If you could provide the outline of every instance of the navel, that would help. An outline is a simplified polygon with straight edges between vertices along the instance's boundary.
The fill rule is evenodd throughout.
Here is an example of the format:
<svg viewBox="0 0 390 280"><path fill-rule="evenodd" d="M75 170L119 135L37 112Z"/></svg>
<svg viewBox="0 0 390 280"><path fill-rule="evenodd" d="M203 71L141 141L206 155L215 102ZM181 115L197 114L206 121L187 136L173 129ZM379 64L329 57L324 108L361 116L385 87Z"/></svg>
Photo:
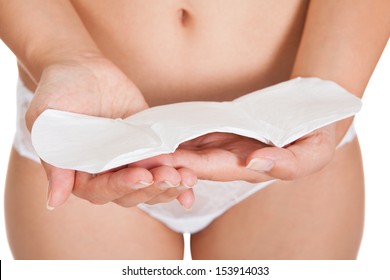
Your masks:
<svg viewBox="0 0 390 280"><path fill-rule="evenodd" d="M191 23L192 18L191 17L190 13L185 9L181 8L183 9L179 9L178 14L179 12L179 18L180 22L183 27L188 27Z"/></svg>

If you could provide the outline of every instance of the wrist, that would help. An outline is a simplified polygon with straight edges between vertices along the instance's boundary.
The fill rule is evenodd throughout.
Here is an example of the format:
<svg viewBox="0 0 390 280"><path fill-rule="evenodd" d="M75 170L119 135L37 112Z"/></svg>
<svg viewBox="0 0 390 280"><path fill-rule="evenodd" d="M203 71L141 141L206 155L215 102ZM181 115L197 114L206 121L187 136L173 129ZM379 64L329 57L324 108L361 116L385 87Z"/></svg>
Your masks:
<svg viewBox="0 0 390 280"><path fill-rule="evenodd" d="M27 59L29 65L22 64L23 67L33 79L36 83L40 80L42 73L56 65L62 65L81 64L86 63L90 61L94 61L103 60L104 58L100 51L97 49L89 48L91 49L71 50L67 51L67 50L43 51L32 51L26 55Z"/></svg>

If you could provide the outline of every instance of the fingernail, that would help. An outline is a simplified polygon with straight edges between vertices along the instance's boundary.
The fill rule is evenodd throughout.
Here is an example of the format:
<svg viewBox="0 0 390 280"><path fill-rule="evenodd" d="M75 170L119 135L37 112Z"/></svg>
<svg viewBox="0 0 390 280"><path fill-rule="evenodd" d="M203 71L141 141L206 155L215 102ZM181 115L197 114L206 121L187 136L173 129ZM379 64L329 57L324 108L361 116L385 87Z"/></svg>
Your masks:
<svg viewBox="0 0 390 280"><path fill-rule="evenodd" d="M264 158L253 158L246 167L248 169L250 169L256 171L269 171L273 168L275 163L274 162L273 160Z"/></svg>
<svg viewBox="0 0 390 280"><path fill-rule="evenodd" d="M51 206L51 197L52 195L50 181L48 184L47 195L47 197L46 208L50 211L54 210L55 208Z"/></svg>
<svg viewBox="0 0 390 280"><path fill-rule="evenodd" d="M154 183L153 182L149 183L150 182L140 181L131 186L132 189L137 190L145 188L150 186Z"/></svg>
<svg viewBox="0 0 390 280"><path fill-rule="evenodd" d="M192 204L191 204L187 201L181 202L180 200L180 203L183 208L184 209L188 211L191 211L192 209Z"/></svg>
<svg viewBox="0 0 390 280"><path fill-rule="evenodd" d="M170 188L174 188L179 186L178 185L174 185L174 184L166 180L166 181L159 182L157 183L157 187L161 190L166 190Z"/></svg>
<svg viewBox="0 0 390 280"><path fill-rule="evenodd" d="M192 188L196 185L197 181L195 178L195 180L192 178L185 178L181 181L180 186L179 185L176 189L179 191L182 191L187 190Z"/></svg>
<svg viewBox="0 0 390 280"><path fill-rule="evenodd" d="M192 188L193 187L189 186L182 182L180 186L176 187L176 190L181 191L187 190Z"/></svg>

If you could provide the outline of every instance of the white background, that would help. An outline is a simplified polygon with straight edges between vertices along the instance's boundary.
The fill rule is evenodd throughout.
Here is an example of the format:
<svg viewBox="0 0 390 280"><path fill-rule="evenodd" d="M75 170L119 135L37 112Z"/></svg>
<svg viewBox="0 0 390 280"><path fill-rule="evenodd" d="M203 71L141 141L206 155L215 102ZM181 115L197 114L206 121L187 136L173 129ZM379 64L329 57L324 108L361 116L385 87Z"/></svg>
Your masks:
<svg viewBox="0 0 390 280"><path fill-rule="evenodd" d="M363 108L356 118L356 127L361 144L365 169L366 189L366 219L364 236L358 260L368 266L377 262L381 263L386 259L390 259L390 231L389 227L390 215L390 138L390 42L380 60L367 88L363 101ZM17 75L15 57L0 40L0 118L1 122L0 131L0 182L4 186L8 157L14 133L15 115L15 86ZM13 260L8 247L4 222L3 199L4 188L0 192L0 259L5 260Z"/></svg>

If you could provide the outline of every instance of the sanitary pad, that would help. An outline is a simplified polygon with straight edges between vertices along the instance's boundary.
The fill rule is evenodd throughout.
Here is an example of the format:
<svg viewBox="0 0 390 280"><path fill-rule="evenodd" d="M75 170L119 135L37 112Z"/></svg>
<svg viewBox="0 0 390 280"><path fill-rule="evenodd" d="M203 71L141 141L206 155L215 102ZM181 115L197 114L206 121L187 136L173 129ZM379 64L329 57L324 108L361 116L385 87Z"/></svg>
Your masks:
<svg viewBox="0 0 390 280"><path fill-rule="evenodd" d="M356 114L361 109L361 100L333 82L314 78L296 78L243 96L230 102L185 102L153 107L123 119L109 119L49 109L43 112L34 123L32 131L32 143L37 153L44 161L58 167L83 171L91 173L97 173L154 156L173 152L181 143L211 132L223 132L232 133L256 139L267 144L282 147L318 128Z"/></svg>

